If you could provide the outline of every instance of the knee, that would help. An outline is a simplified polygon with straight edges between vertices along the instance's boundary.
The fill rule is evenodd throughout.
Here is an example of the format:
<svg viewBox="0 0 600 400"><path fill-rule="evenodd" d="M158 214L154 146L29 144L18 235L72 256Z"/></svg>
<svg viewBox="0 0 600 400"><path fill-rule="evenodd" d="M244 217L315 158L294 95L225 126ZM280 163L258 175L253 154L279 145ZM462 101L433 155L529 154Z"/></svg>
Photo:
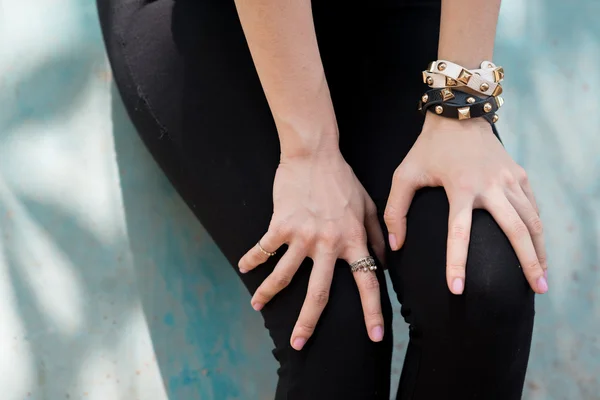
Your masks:
<svg viewBox="0 0 600 400"><path fill-rule="evenodd" d="M479 323L490 322L498 323L514 321L533 317L534 293L530 288L521 268L517 256L505 235L489 213L482 210L476 210L473 216L471 240L469 248L464 299L465 305L469 307L473 318L477 318Z"/></svg>

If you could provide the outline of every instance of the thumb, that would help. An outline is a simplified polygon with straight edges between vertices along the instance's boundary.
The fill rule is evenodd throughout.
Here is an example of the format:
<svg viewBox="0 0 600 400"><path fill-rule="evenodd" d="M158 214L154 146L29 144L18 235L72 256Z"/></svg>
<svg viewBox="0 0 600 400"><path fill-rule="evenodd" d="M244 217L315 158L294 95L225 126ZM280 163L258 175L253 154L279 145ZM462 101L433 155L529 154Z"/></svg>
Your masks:
<svg viewBox="0 0 600 400"><path fill-rule="evenodd" d="M408 211L416 190L420 188L416 181L402 165L396 169L393 177L391 189L384 214L384 220L388 230L390 246L393 251L398 250L403 246L406 234L407 216Z"/></svg>

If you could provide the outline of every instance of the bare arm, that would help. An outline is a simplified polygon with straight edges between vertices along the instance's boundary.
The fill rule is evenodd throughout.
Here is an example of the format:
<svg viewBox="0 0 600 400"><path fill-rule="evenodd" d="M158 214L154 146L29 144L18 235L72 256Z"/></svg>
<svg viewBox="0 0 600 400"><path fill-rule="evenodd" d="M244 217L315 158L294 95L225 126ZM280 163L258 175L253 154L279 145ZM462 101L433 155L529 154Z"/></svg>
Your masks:
<svg viewBox="0 0 600 400"><path fill-rule="evenodd" d="M467 68L476 68L484 60L492 60L495 36L501 0L442 0L442 11L438 55L440 59L450 60Z"/></svg>
<svg viewBox="0 0 600 400"><path fill-rule="evenodd" d="M293 156L336 149L338 144L337 127L330 95L318 49L312 16L310 0L236 0L237 9L254 62L278 129L283 154Z"/></svg>
<svg viewBox="0 0 600 400"><path fill-rule="evenodd" d="M288 248L275 268L255 292L251 301L254 308L259 310L290 283L292 278L306 257L311 258L313 262L306 298L290 339L293 348L300 350L312 335L322 312L327 304L335 264L338 258L351 263L369 255L367 239L371 244L379 259L383 261L385 244L377 216L375 205L339 152L337 124L316 40L310 0L236 0L238 12L258 73L276 124L281 145L281 157L273 188L273 215L267 232L260 240L260 245L271 253L286 243ZM370 338L374 341L381 341L384 336L378 279L372 270L354 273ZM258 245L247 251L238 264L242 273L257 267L268 259L268 255Z"/></svg>

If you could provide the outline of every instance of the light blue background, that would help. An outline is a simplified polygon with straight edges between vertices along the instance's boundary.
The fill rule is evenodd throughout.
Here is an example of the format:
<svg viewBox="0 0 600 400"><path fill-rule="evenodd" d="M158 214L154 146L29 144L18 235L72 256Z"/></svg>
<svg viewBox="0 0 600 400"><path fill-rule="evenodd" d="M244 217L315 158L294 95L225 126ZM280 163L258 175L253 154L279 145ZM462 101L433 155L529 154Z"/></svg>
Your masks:
<svg viewBox="0 0 600 400"><path fill-rule="evenodd" d="M113 86L99 30L95 6L92 0L0 0L0 384L2 399L209 400L272 398L276 366L270 352L271 346L260 317L249 308L247 294L220 253L152 161L133 130ZM550 295L538 297L535 335L524 399L600 399L600 295L599 225L600 219L600 73L600 3L596 0L504 0L495 61L507 70L505 105L500 126L509 151L529 171L544 219L550 256ZM398 376L406 343L403 323L397 317L394 373Z"/></svg>

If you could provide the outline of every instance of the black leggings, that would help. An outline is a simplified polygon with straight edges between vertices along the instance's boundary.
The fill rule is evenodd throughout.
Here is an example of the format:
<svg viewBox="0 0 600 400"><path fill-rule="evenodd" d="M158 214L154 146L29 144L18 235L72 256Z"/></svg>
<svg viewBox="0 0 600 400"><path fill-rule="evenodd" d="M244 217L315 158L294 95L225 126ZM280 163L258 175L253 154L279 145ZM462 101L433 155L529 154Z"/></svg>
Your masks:
<svg viewBox="0 0 600 400"><path fill-rule="evenodd" d="M279 145L275 126L257 76L232 0L99 0L99 7L105 38L116 81L133 122L153 156L232 265L262 236L268 226L272 212L272 183L279 159ZM534 297L519 267L519 263L505 235L486 211L474 211L465 290L462 296L452 296L446 285L445 270L448 200L442 187L419 190L409 211L407 239L401 251L388 254L389 274L402 308L402 315L410 327L410 339L397 398L419 400L456 399L520 399L528 360L534 317ZM313 0L313 11L320 49L337 116L342 153L379 208L384 209L393 173L415 141L424 120L415 109L423 88L419 71L436 57L441 1L409 0L376 0L357 6L342 0ZM306 293L312 263L306 259L289 286L263 309L262 314L275 346L274 355L280 364L276 400L365 400L390 398L390 369L393 340L391 327L392 310L382 269L377 272L380 282L386 335L382 343L372 343L367 336L359 295L347 263L337 262L329 302L313 336L302 351L294 351L288 342ZM271 272L283 250L265 264L240 278L252 294Z"/></svg>

